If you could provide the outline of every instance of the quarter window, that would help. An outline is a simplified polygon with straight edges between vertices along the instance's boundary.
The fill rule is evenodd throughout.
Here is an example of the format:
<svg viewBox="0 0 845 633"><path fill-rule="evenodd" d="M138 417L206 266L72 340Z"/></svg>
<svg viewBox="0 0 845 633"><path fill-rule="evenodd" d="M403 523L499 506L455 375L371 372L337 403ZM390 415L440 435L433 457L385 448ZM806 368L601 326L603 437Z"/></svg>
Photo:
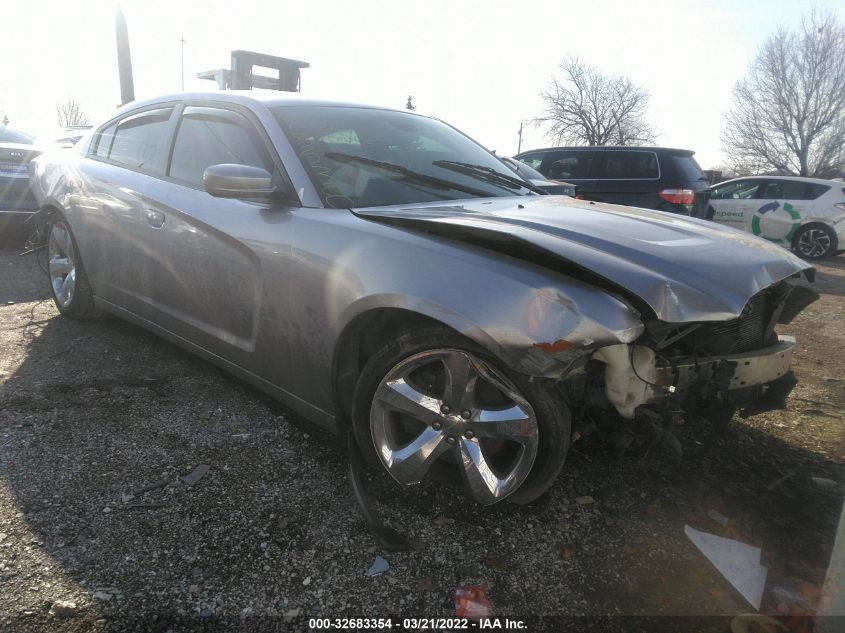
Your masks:
<svg viewBox="0 0 845 633"><path fill-rule="evenodd" d="M167 140L168 124L173 108L165 108L143 112L118 122L108 153L108 159L126 167L151 171L160 171L158 164L160 152ZM100 145L103 141L104 131L98 144L97 155L102 157L100 150Z"/></svg>
<svg viewBox="0 0 845 633"><path fill-rule="evenodd" d="M821 196L831 189L831 186L814 183L808 183L809 194L809 198L814 200ZM845 189L843 189L843 193L845 193Z"/></svg>
<svg viewBox="0 0 845 633"><path fill-rule="evenodd" d="M272 172L273 168L272 160L254 128L244 116L231 111L217 108L197 107L188 107L184 111L174 144L169 170L169 176L202 188L203 174L207 167L219 164L239 164L260 167Z"/></svg>

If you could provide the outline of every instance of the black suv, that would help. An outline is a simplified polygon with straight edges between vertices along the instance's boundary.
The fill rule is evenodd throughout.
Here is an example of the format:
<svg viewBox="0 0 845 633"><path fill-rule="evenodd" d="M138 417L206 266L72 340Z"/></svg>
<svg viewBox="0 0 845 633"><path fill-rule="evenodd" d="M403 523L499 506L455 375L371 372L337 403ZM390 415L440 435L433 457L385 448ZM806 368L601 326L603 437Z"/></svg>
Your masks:
<svg viewBox="0 0 845 633"><path fill-rule="evenodd" d="M514 157L529 165L551 180L563 180L577 185L579 194L584 199L653 209L697 217L705 218L709 196L709 182L689 150L654 147L591 146L587 147L562 147L533 150L518 154Z"/></svg>

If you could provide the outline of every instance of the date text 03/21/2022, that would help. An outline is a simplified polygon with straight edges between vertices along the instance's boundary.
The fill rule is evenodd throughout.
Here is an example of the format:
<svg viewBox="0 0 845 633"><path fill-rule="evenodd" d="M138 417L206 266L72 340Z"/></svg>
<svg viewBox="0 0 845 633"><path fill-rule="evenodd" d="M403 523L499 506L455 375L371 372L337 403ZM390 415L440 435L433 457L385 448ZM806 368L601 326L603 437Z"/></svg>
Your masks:
<svg viewBox="0 0 845 633"><path fill-rule="evenodd" d="M527 628L525 622L519 619L499 618L482 618L476 621L466 618L403 618L402 620L362 618L310 618L308 624L310 628L316 630L327 629L346 629L350 628L363 629L371 628L377 630L396 628L406 630L440 630L445 628L451 630L468 630L472 629L485 630L523 630Z"/></svg>

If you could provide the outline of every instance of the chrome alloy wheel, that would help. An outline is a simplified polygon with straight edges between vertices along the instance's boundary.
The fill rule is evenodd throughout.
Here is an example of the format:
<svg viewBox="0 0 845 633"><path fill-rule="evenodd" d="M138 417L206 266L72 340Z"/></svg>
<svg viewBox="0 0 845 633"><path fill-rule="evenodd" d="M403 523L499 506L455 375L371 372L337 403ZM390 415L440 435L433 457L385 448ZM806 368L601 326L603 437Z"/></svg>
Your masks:
<svg viewBox="0 0 845 633"><path fill-rule="evenodd" d="M825 231L821 229L810 228L803 231L799 237L796 247L800 254L809 258L817 258L826 255L832 247L830 235Z"/></svg>
<svg viewBox="0 0 845 633"><path fill-rule="evenodd" d="M518 489L530 473L538 449L538 425L534 410L511 381L469 352L456 349L436 349L413 355L396 364L381 381L374 395L370 415L371 434L379 458L392 477L402 485L418 483L438 459L451 453L458 465L473 497L481 504L488 505L501 500Z"/></svg>
<svg viewBox="0 0 845 633"><path fill-rule="evenodd" d="M68 227L64 221L58 221L51 225L48 241L48 269L50 281L56 300L60 307L65 308L69 307L73 300L76 282L76 268L74 248Z"/></svg>

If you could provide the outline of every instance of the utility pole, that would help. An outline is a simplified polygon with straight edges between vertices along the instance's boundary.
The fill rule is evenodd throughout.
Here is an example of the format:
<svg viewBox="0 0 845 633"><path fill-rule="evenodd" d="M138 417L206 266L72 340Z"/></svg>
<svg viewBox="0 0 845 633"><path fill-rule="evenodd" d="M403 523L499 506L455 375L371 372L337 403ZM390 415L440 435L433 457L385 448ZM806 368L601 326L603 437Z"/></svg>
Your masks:
<svg viewBox="0 0 845 633"><path fill-rule="evenodd" d="M115 31L116 29L117 52L118 68L120 81L121 95L121 106L134 100L134 84L127 26L125 17L119 6L116 13Z"/></svg>
<svg viewBox="0 0 845 633"><path fill-rule="evenodd" d="M523 121L521 121L518 133L518 150L517 154L521 152L521 147L523 132Z"/></svg>
<svg viewBox="0 0 845 633"><path fill-rule="evenodd" d="M180 37L178 41L181 43L181 90L184 91L184 49L186 41L184 37Z"/></svg>

